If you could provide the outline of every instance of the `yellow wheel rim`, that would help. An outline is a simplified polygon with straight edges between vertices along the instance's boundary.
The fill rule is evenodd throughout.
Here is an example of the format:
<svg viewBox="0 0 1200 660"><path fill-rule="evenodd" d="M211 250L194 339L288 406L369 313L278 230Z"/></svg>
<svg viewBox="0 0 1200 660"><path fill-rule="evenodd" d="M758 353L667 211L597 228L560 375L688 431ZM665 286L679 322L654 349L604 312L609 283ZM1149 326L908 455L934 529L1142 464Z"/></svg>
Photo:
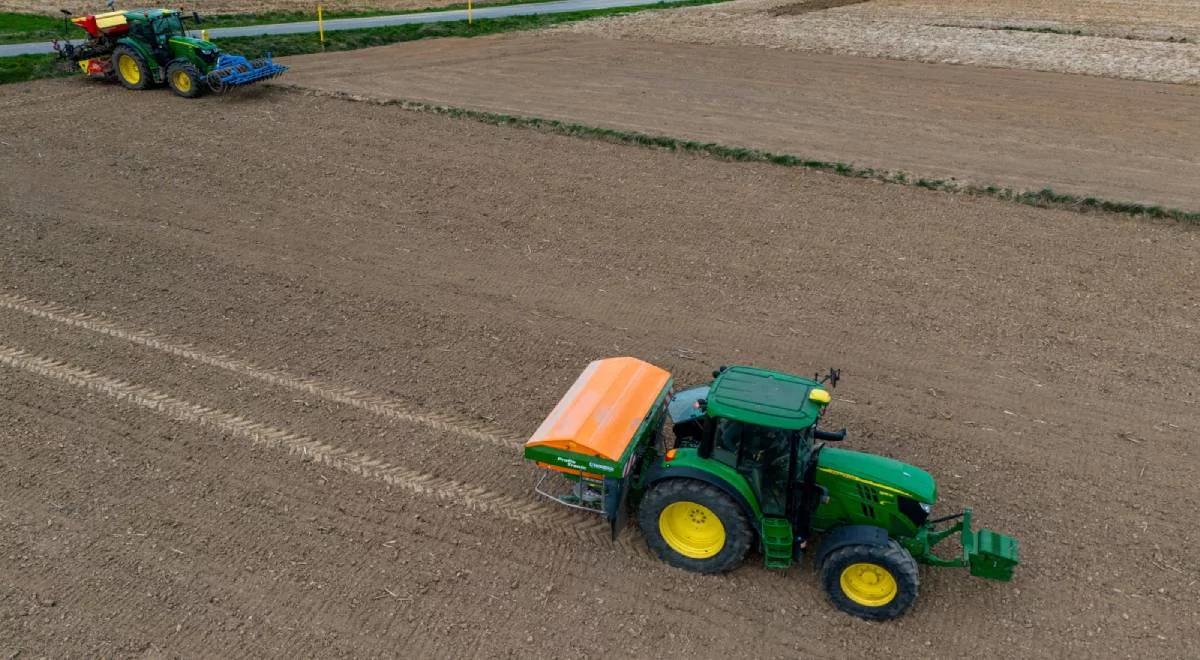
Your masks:
<svg viewBox="0 0 1200 660"><path fill-rule="evenodd" d="M172 74L172 80L176 89L181 92L189 92L192 88L192 78L184 71L177 71Z"/></svg>
<svg viewBox="0 0 1200 660"><path fill-rule="evenodd" d="M662 510L659 517L659 530L663 538L671 548L683 556L695 559L704 559L718 554L724 546L726 537L724 526L716 514L708 508L700 504L686 501L679 501L669 505Z"/></svg>
<svg viewBox="0 0 1200 660"><path fill-rule="evenodd" d="M898 590L896 580L890 571L884 567L873 563L856 563L844 568L840 578L840 583L842 590L851 600L860 605L871 607L878 607L888 604L896 597Z"/></svg>
<svg viewBox="0 0 1200 660"><path fill-rule="evenodd" d="M132 57L123 53L118 59L118 70L123 80L132 85L137 85L141 79L141 73L140 68L136 60Z"/></svg>

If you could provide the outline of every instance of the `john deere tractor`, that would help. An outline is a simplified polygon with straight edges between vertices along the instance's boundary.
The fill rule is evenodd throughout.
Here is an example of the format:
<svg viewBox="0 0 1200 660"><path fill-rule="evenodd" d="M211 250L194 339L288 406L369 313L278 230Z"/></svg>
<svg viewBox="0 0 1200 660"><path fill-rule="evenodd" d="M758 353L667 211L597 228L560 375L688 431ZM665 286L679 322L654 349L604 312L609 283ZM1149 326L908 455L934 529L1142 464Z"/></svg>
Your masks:
<svg viewBox="0 0 1200 660"><path fill-rule="evenodd" d="M649 548L670 565L703 573L719 573L738 567L752 548L761 553L766 568L785 569L809 554L831 603L841 610L866 619L885 620L902 615L918 595L918 564L968 568L972 575L1008 582L1018 562L1017 540L987 529L971 530L971 509L935 517L937 485L927 471L877 455L826 446L843 440L847 430L829 431L820 426L839 376L836 369L820 380L744 366L719 369L709 384L675 392L670 373L634 358L611 358L591 363L523 448L525 457L546 470L534 490L563 504L599 513L609 520L614 538L630 515L635 515ZM932 549L950 536L957 536L961 550L952 556L935 555Z"/></svg>
<svg viewBox="0 0 1200 660"><path fill-rule="evenodd" d="M222 92L275 77L286 71L287 67L274 63L269 56L253 61L239 55L222 54L212 42L189 36L183 25L184 16L178 11L167 9L140 9L105 13L72 18L71 22L86 31L89 38L82 43L56 42L55 47L61 57L77 62L86 76L102 79L115 79L128 89L139 90L164 82L178 95L192 99L207 91ZM198 23L201 19L194 11L188 18Z"/></svg>

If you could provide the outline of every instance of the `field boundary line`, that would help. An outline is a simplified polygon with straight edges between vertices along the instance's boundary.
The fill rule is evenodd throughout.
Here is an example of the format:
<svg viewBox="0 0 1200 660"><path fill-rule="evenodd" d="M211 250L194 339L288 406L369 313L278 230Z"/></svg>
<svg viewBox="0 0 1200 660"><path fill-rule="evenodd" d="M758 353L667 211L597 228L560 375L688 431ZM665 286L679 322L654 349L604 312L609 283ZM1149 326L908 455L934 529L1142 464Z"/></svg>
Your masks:
<svg viewBox="0 0 1200 660"><path fill-rule="evenodd" d="M923 177L899 170L864 167L845 162L821 160L758 149L703 142L665 135L606 128L567 121L522 115L513 115L397 98L379 98L341 91L317 89L290 83L273 82L268 84L287 92L381 106L391 106L410 111L447 116L497 126L509 126L586 139L594 139L647 148L694 153L724 161L765 163L787 167L798 167L837 175L948 193L990 198L1033 207L1074 211L1080 213L1102 213L1174 221L1189 225L1200 225L1200 212L1158 205L1060 193L1047 186L1036 190L966 183L955 180Z"/></svg>
<svg viewBox="0 0 1200 660"><path fill-rule="evenodd" d="M417 424L510 449L520 446L524 439L514 435L456 415L423 412L393 399L327 383L317 379L303 377L278 369L262 367L251 362L219 353L210 353L185 342L175 340L147 330L134 329L56 304L36 301L16 294L0 294L0 307L39 318L105 335L298 392L312 395L331 402L347 405L399 421Z"/></svg>
<svg viewBox="0 0 1200 660"><path fill-rule="evenodd" d="M179 399L148 387L113 378L57 360L37 355L22 349L0 344L0 364L97 393L150 410L177 421L209 428L249 442L253 445L283 450L340 471L384 483L428 499L463 506L471 510L500 516L511 521L555 531L566 536L598 544L619 546L633 554L648 556L648 551L641 549L626 536L609 544L607 525L595 520L583 520L574 512L564 508L550 509L537 499L524 500L476 486L387 462L359 452L337 447L301 434L275 427L224 411Z"/></svg>

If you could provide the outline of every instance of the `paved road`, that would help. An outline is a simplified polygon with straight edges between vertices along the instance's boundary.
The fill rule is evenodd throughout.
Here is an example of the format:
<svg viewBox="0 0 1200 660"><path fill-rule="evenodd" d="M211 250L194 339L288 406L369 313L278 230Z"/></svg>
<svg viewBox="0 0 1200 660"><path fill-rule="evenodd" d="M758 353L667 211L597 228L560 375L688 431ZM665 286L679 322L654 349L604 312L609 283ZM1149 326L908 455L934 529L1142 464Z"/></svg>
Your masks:
<svg viewBox="0 0 1200 660"><path fill-rule="evenodd" d="M587 10L624 7L648 4L655 0L563 0L552 2L474 8L473 17L479 19L540 14L562 13ZM467 19L467 10L444 11L326 20L325 31L371 28L409 24L462 21ZM215 28L208 31L211 38L251 36L267 34L289 34L318 32L317 21L308 21L239 27ZM54 52L51 42L34 42L17 44L0 45L0 57ZM662 0L662 4L670 4L676 0Z"/></svg>

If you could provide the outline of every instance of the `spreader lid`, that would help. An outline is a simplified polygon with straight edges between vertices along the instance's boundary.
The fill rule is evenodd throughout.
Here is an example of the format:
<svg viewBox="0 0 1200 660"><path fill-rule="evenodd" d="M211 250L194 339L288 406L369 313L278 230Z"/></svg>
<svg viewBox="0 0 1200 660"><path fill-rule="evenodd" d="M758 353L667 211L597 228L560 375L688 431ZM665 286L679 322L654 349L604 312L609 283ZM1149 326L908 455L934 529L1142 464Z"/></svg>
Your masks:
<svg viewBox="0 0 1200 660"><path fill-rule="evenodd" d="M671 379L670 372L632 357L618 357L591 362L524 446L544 446L619 461L640 426L660 398Z"/></svg>

